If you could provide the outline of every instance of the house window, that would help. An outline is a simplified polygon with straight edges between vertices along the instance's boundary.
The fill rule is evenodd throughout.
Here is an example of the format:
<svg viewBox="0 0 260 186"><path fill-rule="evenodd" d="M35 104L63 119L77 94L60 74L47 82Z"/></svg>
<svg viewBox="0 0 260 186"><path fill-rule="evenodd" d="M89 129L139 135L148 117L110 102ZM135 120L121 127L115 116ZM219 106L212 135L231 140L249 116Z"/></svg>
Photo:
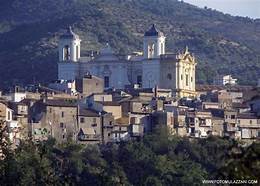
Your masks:
<svg viewBox="0 0 260 186"><path fill-rule="evenodd" d="M97 127L97 125L98 124L94 123L93 122L92 127Z"/></svg>
<svg viewBox="0 0 260 186"><path fill-rule="evenodd" d="M139 75L137 77L137 85L138 83L141 87L142 83L142 77L143 76Z"/></svg>
<svg viewBox="0 0 260 186"><path fill-rule="evenodd" d="M49 112L52 113L52 108L51 109L50 107Z"/></svg>
<svg viewBox="0 0 260 186"><path fill-rule="evenodd" d="M250 124L252 124L252 120L250 120Z"/></svg>
<svg viewBox="0 0 260 186"><path fill-rule="evenodd" d="M186 86L190 85L189 84L189 79L187 73L186 75Z"/></svg>
<svg viewBox="0 0 260 186"><path fill-rule="evenodd" d="M84 123L85 122L85 118L83 117L80 118L80 123Z"/></svg>
<svg viewBox="0 0 260 186"><path fill-rule="evenodd" d="M193 82L193 77L191 77L191 82Z"/></svg>
<svg viewBox="0 0 260 186"><path fill-rule="evenodd" d="M231 119L235 119L235 115L231 115Z"/></svg>
<svg viewBox="0 0 260 186"><path fill-rule="evenodd" d="M64 123L60 123L60 128L64 128Z"/></svg>
<svg viewBox="0 0 260 186"><path fill-rule="evenodd" d="M64 112L62 110L61 115L62 119L64 116Z"/></svg>
<svg viewBox="0 0 260 186"><path fill-rule="evenodd" d="M108 88L109 86L109 77L107 76L104 77L104 82L105 88Z"/></svg>
<svg viewBox="0 0 260 186"><path fill-rule="evenodd" d="M181 80L183 80L183 75L181 75Z"/></svg>
<svg viewBox="0 0 260 186"><path fill-rule="evenodd" d="M70 50L69 52L70 49L68 45L67 44L64 48L64 60L69 60L70 56Z"/></svg>
<svg viewBox="0 0 260 186"><path fill-rule="evenodd" d="M111 122L110 120L109 125L112 125L112 121Z"/></svg>
<svg viewBox="0 0 260 186"><path fill-rule="evenodd" d="M110 137L110 135L112 134L108 133L108 137Z"/></svg>

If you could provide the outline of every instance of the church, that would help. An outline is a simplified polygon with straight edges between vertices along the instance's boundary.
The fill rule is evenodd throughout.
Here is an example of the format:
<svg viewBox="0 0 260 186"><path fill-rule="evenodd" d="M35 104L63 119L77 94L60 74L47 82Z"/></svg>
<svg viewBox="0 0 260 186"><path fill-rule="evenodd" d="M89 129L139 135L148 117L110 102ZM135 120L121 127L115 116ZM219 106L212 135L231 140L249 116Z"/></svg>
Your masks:
<svg viewBox="0 0 260 186"><path fill-rule="evenodd" d="M139 54L134 54L124 56L115 54L108 43L96 56L85 57L81 57L81 51L80 49L81 41L79 36L73 32L71 27L63 34L60 36L58 49L59 49L58 76L59 80L74 80L77 78L81 78L87 74L91 74L103 79L105 89L113 88L118 89L123 89L127 86L132 86L137 85L141 88L152 88L157 87L163 89L171 89L176 97L196 97L195 84L195 75L196 61L194 56L189 52L187 47L182 53L174 54L164 52L166 49L165 44L166 38L163 32L158 30L155 25L152 25L150 29L144 33L143 42L143 51Z"/></svg>

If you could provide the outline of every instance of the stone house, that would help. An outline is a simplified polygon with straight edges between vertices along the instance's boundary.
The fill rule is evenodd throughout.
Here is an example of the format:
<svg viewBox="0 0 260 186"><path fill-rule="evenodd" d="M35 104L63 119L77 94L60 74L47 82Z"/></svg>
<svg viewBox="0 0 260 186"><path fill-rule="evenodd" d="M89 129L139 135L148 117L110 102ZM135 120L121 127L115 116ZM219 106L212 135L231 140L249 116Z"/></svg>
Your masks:
<svg viewBox="0 0 260 186"><path fill-rule="evenodd" d="M259 139L260 137L260 118L259 118L253 113L240 113L242 114L238 114L237 119L237 126L240 133L239 134L238 138L241 139Z"/></svg>
<svg viewBox="0 0 260 186"><path fill-rule="evenodd" d="M114 124L114 119L112 115L108 113L104 112L99 112L95 110L83 108L79 111L78 119L79 123L78 124L78 142L86 144L101 143L106 143L111 141L112 139L112 132Z"/></svg>
<svg viewBox="0 0 260 186"><path fill-rule="evenodd" d="M236 120L237 122L237 114L238 114L236 110L225 110L224 113L224 136L230 137L232 138L236 138L237 132L238 130Z"/></svg>
<svg viewBox="0 0 260 186"><path fill-rule="evenodd" d="M212 133L212 115L210 111L204 111L198 110L196 111L188 111L186 114L186 119L187 125L189 132L189 136L192 137L202 138L206 137L210 134Z"/></svg>
<svg viewBox="0 0 260 186"><path fill-rule="evenodd" d="M30 118L30 126L32 133L33 138L45 139L49 135L53 137L60 143L67 141L69 139L76 140L77 130L77 122L78 108L76 100L62 99L43 99L34 104ZM38 135L38 131L42 131L42 134Z"/></svg>

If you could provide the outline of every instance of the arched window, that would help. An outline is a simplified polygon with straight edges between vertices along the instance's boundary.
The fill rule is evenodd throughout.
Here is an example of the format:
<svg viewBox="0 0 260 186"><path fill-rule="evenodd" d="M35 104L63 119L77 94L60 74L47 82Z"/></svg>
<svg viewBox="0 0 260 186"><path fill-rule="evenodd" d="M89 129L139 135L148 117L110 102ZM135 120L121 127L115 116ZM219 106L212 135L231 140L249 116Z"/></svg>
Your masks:
<svg viewBox="0 0 260 186"><path fill-rule="evenodd" d="M149 44L148 47L148 58L150 58L154 57L154 44Z"/></svg>
<svg viewBox="0 0 260 186"><path fill-rule="evenodd" d="M110 84L109 86L109 76L105 76L104 79L104 86L105 88L109 88Z"/></svg>
<svg viewBox="0 0 260 186"><path fill-rule="evenodd" d="M164 45L165 44L161 43L161 54L164 54Z"/></svg>
<svg viewBox="0 0 260 186"><path fill-rule="evenodd" d="M190 85L189 84L189 78L187 73L186 75L186 86Z"/></svg>
<svg viewBox="0 0 260 186"><path fill-rule="evenodd" d="M70 58L70 49L68 45L67 44L64 48L64 60L69 60Z"/></svg>

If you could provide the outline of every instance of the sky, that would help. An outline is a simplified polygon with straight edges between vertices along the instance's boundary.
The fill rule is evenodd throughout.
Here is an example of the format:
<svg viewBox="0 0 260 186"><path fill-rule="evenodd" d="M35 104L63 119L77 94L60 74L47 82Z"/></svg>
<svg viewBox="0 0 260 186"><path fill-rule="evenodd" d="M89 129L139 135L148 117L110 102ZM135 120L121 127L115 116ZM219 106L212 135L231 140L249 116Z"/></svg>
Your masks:
<svg viewBox="0 0 260 186"><path fill-rule="evenodd" d="M260 0L184 0L184 2L186 2L203 8L203 7L207 6L209 8L215 9L220 11L226 13L236 16L241 16L245 17L247 16L251 18L260 18Z"/></svg>

